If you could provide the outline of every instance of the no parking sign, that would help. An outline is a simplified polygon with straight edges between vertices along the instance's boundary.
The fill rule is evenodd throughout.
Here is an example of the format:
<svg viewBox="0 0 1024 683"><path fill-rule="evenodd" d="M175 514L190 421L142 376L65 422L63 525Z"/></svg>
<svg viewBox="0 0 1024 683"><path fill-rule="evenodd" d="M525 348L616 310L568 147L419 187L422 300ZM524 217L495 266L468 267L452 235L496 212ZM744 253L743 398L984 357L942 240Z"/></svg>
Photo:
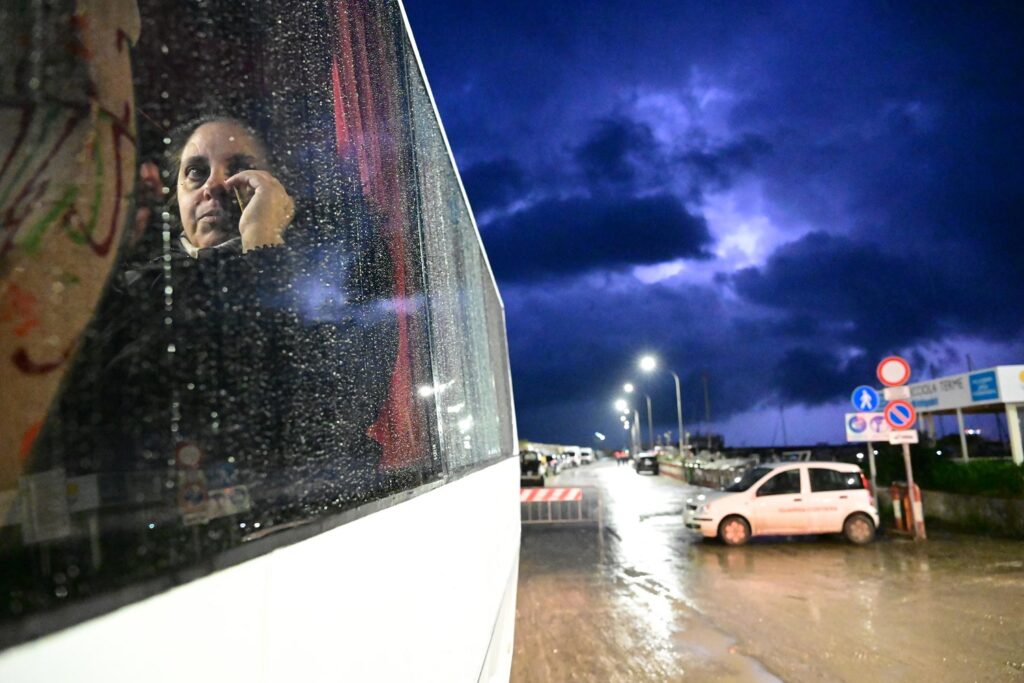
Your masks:
<svg viewBox="0 0 1024 683"><path fill-rule="evenodd" d="M912 428L916 420L916 411L910 402L903 400L897 400L889 403L884 412L884 416L887 423L895 430L906 430Z"/></svg>

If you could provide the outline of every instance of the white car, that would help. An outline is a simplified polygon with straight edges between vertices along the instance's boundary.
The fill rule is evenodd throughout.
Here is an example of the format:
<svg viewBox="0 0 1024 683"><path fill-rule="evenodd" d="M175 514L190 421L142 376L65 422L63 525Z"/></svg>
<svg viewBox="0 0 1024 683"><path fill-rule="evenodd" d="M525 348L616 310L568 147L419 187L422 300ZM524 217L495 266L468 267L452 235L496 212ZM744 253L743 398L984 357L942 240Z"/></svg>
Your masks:
<svg viewBox="0 0 1024 683"><path fill-rule="evenodd" d="M872 541L880 519L866 478L857 465L831 462L768 463L753 468L723 491L711 492L687 499L684 519L686 526L709 538L717 537L728 545L741 545L754 536L842 533L853 543L862 544Z"/></svg>

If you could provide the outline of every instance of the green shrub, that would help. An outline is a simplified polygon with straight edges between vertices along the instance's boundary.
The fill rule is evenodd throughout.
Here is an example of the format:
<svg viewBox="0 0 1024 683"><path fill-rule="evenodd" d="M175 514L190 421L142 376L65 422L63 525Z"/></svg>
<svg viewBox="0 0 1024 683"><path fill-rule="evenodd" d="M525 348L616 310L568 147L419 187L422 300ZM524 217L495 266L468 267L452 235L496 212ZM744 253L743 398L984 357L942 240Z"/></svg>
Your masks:
<svg viewBox="0 0 1024 683"><path fill-rule="evenodd" d="M921 488L960 494L1010 498L1024 497L1024 467L1016 465L1008 460L972 460L965 463L943 458L930 449L915 447L910 450L915 481ZM877 480L880 486L889 485L893 480L905 481L906 477L901 450L882 444L876 457Z"/></svg>

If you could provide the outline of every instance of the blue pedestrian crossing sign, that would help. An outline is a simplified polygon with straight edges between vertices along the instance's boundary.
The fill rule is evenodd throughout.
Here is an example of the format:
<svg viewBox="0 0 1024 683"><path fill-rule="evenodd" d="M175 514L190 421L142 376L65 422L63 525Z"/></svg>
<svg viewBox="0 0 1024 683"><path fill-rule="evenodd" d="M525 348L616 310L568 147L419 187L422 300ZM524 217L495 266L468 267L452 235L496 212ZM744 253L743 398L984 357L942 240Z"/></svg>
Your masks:
<svg viewBox="0 0 1024 683"><path fill-rule="evenodd" d="M855 410L859 412L870 412L874 411L879 407L880 399L878 392L870 386L863 385L857 387L853 392L851 396L851 402Z"/></svg>

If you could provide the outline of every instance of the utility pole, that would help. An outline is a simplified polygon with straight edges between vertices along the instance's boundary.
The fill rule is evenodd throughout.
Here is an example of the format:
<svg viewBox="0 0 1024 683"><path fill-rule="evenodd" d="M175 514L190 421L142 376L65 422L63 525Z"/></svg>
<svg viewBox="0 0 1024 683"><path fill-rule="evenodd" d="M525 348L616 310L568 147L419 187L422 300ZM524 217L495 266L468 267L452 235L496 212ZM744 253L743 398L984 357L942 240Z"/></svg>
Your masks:
<svg viewBox="0 0 1024 683"><path fill-rule="evenodd" d="M780 415L782 434L782 443L783 447L788 446L788 439L786 429L785 419L784 414L784 406L780 403L779 410L780 408Z"/></svg>
<svg viewBox="0 0 1024 683"><path fill-rule="evenodd" d="M707 448L710 452L712 445L712 441L710 429L711 415L708 384L708 375L705 371L702 376L704 392L705 406L705 422L707 434Z"/></svg>

